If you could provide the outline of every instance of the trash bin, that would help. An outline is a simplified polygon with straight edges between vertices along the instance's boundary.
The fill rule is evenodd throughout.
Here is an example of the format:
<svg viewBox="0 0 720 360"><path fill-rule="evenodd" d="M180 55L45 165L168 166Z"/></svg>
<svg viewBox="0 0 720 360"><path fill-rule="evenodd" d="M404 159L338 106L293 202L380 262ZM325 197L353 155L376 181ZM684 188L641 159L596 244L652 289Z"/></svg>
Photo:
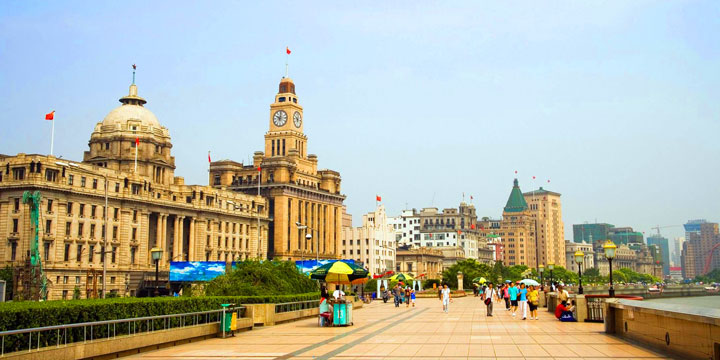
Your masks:
<svg viewBox="0 0 720 360"><path fill-rule="evenodd" d="M223 312L220 326L223 338L229 334L234 337L234 332L237 328L237 310L229 310L229 306L233 306L236 304L220 304L223 308Z"/></svg>

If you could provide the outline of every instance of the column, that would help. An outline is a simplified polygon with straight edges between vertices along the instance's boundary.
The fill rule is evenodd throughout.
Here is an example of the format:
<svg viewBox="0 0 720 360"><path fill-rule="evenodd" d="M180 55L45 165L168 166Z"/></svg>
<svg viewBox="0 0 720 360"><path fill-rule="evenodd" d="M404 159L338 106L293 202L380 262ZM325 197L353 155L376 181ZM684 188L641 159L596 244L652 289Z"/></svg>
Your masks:
<svg viewBox="0 0 720 360"><path fill-rule="evenodd" d="M334 238L333 245L334 252L337 256L338 248L338 244L342 236L341 231L341 220L342 216L341 213L342 211L341 207L335 207L335 209L334 216L335 214L334 225L333 233L335 236L335 240Z"/></svg>
<svg viewBox="0 0 720 360"><path fill-rule="evenodd" d="M179 216L178 219L178 227L176 231L177 233L178 242L177 251L179 255L181 255L178 261L183 261L185 260L184 251L184 216Z"/></svg>
<svg viewBox="0 0 720 360"><path fill-rule="evenodd" d="M162 244L161 248L163 251L163 261L161 261L168 264L170 260L172 255L169 252L167 244L167 221L168 215L162 215L162 223L161 244Z"/></svg>
<svg viewBox="0 0 720 360"><path fill-rule="evenodd" d="M179 224L179 216L175 216L174 220L173 245L173 253L172 258L176 261L182 261L182 256L180 256L179 247L179 238L178 234Z"/></svg>
<svg viewBox="0 0 720 360"><path fill-rule="evenodd" d="M299 200L298 203L298 212L299 218L298 222L305 224L305 212L304 210L305 206L303 201ZM302 251L304 251L304 246L305 240L303 231L299 231L297 237L298 235L297 244L297 250Z"/></svg>
<svg viewBox="0 0 720 360"><path fill-rule="evenodd" d="M162 248L162 244L161 239L162 239L161 235L162 231L162 217L163 216L158 213L157 217L156 232L156 240L154 246L155 247Z"/></svg>
<svg viewBox="0 0 720 360"><path fill-rule="evenodd" d="M188 261L196 261L195 256L195 218L190 218L189 240L188 251Z"/></svg>
<svg viewBox="0 0 720 360"><path fill-rule="evenodd" d="M326 234L325 230L326 218L325 219L326 213L326 205L322 204L319 204L320 209L319 210L319 215L318 240L320 250L322 254L326 254L327 252L326 239L325 234Z"/></svg>

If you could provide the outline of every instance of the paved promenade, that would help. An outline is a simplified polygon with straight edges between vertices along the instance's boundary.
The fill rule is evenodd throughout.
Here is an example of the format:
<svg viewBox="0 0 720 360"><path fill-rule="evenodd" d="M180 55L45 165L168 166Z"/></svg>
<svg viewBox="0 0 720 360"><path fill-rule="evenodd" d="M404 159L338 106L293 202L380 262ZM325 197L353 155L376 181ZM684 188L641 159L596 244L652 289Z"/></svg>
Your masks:
<svg viewBox="0 0 720 360"><path fill-rule="evenodd" d="M132 358L153 359L453 359L626 359L657 359L665 356L604 334L602 323L561 323L546 311L540 311L540 320L521 320L519 315L514 318L496 302L494 317L487 317L484 304L476 297L454 299L448 314L443 313L438 299L419 299L416 308L396 307L391 303L376 302L354 312L354 326L341 328L317 328L317 319L308 319L239 333L235 338L209 340L138 354Z"/></svg>

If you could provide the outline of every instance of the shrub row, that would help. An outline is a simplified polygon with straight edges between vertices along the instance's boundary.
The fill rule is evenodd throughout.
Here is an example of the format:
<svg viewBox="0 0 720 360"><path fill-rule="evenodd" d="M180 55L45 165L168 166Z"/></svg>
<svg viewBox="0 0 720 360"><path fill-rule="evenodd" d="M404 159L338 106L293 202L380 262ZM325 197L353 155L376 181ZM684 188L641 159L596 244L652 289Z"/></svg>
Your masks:
<svg viewBox="0 0 720 360"><path fill-rule="evenodd" d="M197 312L218 309L222 303L246 304L269 303L281 303L317 299L320 293L308 293L292 295L241 296L170 297L146 298L129 298L95 299L37 302L11 302L0 304L0 331L40 327L56 325L142 317L172 314Z"/></svg>

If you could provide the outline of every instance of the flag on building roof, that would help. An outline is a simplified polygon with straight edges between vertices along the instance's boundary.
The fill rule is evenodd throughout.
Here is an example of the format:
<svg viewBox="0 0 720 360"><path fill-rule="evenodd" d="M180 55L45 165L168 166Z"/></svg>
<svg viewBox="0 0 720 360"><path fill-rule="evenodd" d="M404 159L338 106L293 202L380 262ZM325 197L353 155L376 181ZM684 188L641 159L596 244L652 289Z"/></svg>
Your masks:
<svg viewBox="0 0 720 360"><path fill-rule="evenodd" d="M290 51L289 47L286 47L286 52L288 55L291 54L291 49Z"/></svg>
<svg viewBox="0 0 720 360"><path fill-rule="evenodd" d="M54 111L55 113L54 109L53 111L45 115L45 120L54 120Z"/></svg>
<svg viewBox="0 0 720 360"><path fill-rule="evenodd" d="M261 171L261 167L259 166L258 165L257 171L260 172Z"/></svg>
<svg viewBox="0 0 720 360"><path fill-rule="evenodd" d="M378 201L378 202L382 201L381 198L381 196L377 195L376 196L376 201Z"/></svg>
<svg viewBox="0 0 720 360"><path fill-rule="evenodd" d="M211 160L210 151L208 151L208 162L211 163Z"/></svg>
<svg viewBox="0 0 720 360"><path fill-rule="evenodd" d="M136 147L139 146L139 137L136 137L135 141Z"/></svg>

